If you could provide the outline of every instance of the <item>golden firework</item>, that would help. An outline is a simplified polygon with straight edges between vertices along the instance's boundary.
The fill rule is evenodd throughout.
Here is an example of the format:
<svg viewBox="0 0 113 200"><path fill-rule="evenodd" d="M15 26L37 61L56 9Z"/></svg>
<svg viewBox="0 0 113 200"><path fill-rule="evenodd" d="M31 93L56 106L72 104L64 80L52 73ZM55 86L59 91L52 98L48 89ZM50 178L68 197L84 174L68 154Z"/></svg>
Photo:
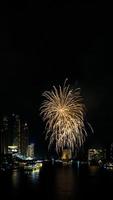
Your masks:
<svg viewBox="0 0 113 200"><path fill-rule="evenodd" d="M67 86L66 84L67 78L62 88L60 85L57 89L54 85L52 90L50 91L46 91L42 94L45 98L45 99L42 104L40 109L41 111L40 113L43 117L43 119L46 123L46 138L50 137L49 138L50 140L49 144L49 148L55 141L56 147L56 151L58 152L64 149L65 148L71 149L72 152L83 144L85 139L87 135L87 133L85 129L84 117L85 117L86 108L83 102L83 99L80 94L80 88L74 89L71 88L69 84Z"/></svg>

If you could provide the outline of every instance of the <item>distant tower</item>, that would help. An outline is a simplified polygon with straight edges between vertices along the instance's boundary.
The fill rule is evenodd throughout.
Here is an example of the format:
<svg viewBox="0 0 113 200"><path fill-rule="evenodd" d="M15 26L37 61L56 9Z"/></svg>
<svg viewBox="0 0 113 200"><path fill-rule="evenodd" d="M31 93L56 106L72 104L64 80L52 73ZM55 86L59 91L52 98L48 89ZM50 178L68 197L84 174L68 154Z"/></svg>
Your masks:
<svg viewBox="0 0 113 200"><path fill-rule="evenodd" d="M23 156L27 156L27 151L29 143L29 131L28 124L26 123L22 123L21 129L20 140L20 149L21 153Z"/></svg>
<svg viewBox="0 0 113 200"><path fill-rule="evenodd" d="M110 147L110 158L113 162L113 142Z"/></svg>
<svg viewBox="0 0 113 200"><path fill-rule="evenodd" d="M33 143L29 145L28 144L27 152L27 156L33 158L34 158L34 144Z"/></svg>
<svg viewBox="0 0 113 200"><path fill-rule="evenodd" d="M12 136L12 140L11 145L16 146L18 147L18 151L20 154L20 141L21 127L20 119L19 115L17 115L13 114L12 117L13 117L11 131L10 135L12 132L11 138Z"/></svg>
<svg viewBox="0 0 113 200"><path fill-rule="evenodd" d="M0 141L1 145L0 143L1 147L1 154L7 154L8 152L8 141L9 143L8 138L8 118L7 117L3 117L3 118L0 125Z"/></svg>

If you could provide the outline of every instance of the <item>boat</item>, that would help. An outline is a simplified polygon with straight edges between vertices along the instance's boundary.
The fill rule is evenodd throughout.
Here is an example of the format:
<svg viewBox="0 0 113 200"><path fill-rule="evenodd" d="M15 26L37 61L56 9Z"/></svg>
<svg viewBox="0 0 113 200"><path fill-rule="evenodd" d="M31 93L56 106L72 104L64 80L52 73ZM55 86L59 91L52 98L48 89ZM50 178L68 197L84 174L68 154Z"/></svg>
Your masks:
<svg viewBox="0 0 113 200"><path fill-rule="evenodd" d="M70 161L62 161L63 166L71 166L72 164L72 160L68 160Z"/></svg>
<svg viewBox="0 0 113 200"><path fill-rule="evenodd" d="M27 171L31 171L40 170L42 166L42 163L40 161L39 163L27 164L24 166L24 170Z"/></svg>
<svg viewBox="0 0 113 200"><path fill-rule="evenodd" d="M109 170L113 170L113 163L109 162L109 163L104 164L104 168Z"/></svg>

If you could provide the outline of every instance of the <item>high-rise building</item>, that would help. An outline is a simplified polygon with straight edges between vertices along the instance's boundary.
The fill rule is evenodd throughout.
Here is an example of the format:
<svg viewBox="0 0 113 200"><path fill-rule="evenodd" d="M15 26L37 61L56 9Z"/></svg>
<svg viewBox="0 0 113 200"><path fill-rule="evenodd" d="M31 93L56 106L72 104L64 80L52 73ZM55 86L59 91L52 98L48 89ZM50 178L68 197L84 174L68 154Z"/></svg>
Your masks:
<svg viewBox="0 0 113 200"><path fill-rule="evenodd" d="M20 152L20 143L21 137L20 139L21 135L21 123L19 115L17 115L13 114L12 117L12 124L10 132L11 135L12 133L11 139L12 137L12 141L10 145L15 146L17 146L19 154Z"/></svg>
<svg viewBox="0 0 113 200"><path fill-rule="evenodd" d="M0 121L0 152L1 154L5 154L13 152L19 152L17 153L24 155L22 156L27 156L27 149L29 142L29 133L28 124L23 122L20 118L20 116L15 114L12 114L7 117L3 117Z"/></svg>
<svg viewBox="0 0 113 200"><path fill-rule="evenodd" d="M113 162L113 142L110 147L110 158Z"/></svg>
<svg viewBox="0 0 113 200"><path fill-rule="evenodd" d="M9 141L8 130L8 119L6 116L2 118L4 119L1 120L0 127L0 142L1 144L0 143L1 147L1 154L7 154L8 152L8 145Z"/></svg>
<svg viewBox="0 0 113 200"><path fill-rule="evenodd" d="M27 157L34 158L34 143L30 144L29 143L27 150Z"/></svg>
<svg viewBox="0 0 113 200"><path fill-rule="evenodd" d="M26 123L22 123L21 126L20 142L20 151L23 156L27 156L27 151L29 143L29 131L28 124Z"/></svg>

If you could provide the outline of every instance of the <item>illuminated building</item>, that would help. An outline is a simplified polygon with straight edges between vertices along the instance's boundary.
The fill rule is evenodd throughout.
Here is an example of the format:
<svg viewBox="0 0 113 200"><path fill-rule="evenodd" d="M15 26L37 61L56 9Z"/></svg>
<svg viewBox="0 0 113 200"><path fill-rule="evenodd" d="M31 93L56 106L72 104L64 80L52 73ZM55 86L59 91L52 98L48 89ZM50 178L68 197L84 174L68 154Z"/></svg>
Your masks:
<svg viewBox="0 0 113 200"><path fill-rule="evenodd" d="M16 146L8 146L8 153L13 154L18 152L18 147Z"/></svg>
<svg viewBox="0 0 113 200"><path fill-rule="evenodd" d="M27 157L34 158L34 144L33 143L29 145L28 144L27 153Z"/></svg>
<svg viewBox="0 0 113 200"><path fill-rule="evenodd" d="M88 152L88 160L89 164L93 163L96 164L100 162L101 160L102 162L106 160L106 150L104 149L98 148L100 149L89 149Z"/></svg>
<svg viewBox="0 0 113 200"><path fill-rule="evenodd" d="M113 162L113 142L110 147L110 158Z"/></svg>
<svg viewBox="0 0 113 200"><path fill-rule="evenodd" d="M62 153L61 160L67 161L71 159L72 158L72 154L70 149L64 149Z"/></svg>
<svg viewBox="0 0 113 200"><path fill-rule="evenodd" d="M20 126L20 121L19 116L12 114L14 115L11 115L7 117L3 117L2 121L1 119L0 133L1 139L0 137L1 141L1 153L5 154L8 153L8 146L18 146L18 150L19 148L19 142Z"/></svg>
<svg viewBox="0 0 113 200"><path fill-rule="evenodd" d="M0 146L1 144L1 149L0 150L1 154L7 154L8 152L8 141L9 143L8 138L9 140L8 133L8 118L7 117L3 117L2 121L1 119L0 130L0 144L1 142Z"/></svg>
<svg viewBox="0 0 113 200"><path fill-rule="evenodd" d="M11 130L10 130L12 141L10 144L10 146L17 146L18 153L24 155L22 156L26 156L27 152L27 147L29 143L29 139L28 128L27 123L23 123L23 121L21 120L19 115L12 114L11 121L10 119L11 123Z"/></svg>
<svg viewBox="0 0 113 200"><path fill-rule="evenodd" d="M12 115L13 119L12 117L11 131L10 129L12 136L12 141L10 145L13 146L17 146L18 147L18 151L20 154L20 140L21 128L21 124L19 115L12 114L14 115Z"/></svg>
<svg viewBox="0 0 113 200"><path fill-rule="evenodd" d="M25 156L27 155L27 147L29 143L29 132L27 123L23 123L23 121L21 120L19 115L12 114L7 117L3 117L0 121L0 152L1 154L5 154L10 153L17 152L22 155Z"/></svg>
<svg viewBox="0 0 113 200"><path fill-rule="evenodd" d="M27 156L27 150L29 142L29 131L27 123L22 123L21 126L20 142L20 152L23 156Z"/></svg>
<svg viewBox="0 0 113 200"><path fill-rule="evenodd" d="M9 145L13 146L17 146L18 152L18 153L24 155L22 156L26 156L27 154L27 147L29 143L29 132L27 123L25 123L20 119L19 115L17 115L13 114L12 117L13 117L12 124L12 131L13 135L12 133L13 138L12 139L12 143Z"/></svg>

